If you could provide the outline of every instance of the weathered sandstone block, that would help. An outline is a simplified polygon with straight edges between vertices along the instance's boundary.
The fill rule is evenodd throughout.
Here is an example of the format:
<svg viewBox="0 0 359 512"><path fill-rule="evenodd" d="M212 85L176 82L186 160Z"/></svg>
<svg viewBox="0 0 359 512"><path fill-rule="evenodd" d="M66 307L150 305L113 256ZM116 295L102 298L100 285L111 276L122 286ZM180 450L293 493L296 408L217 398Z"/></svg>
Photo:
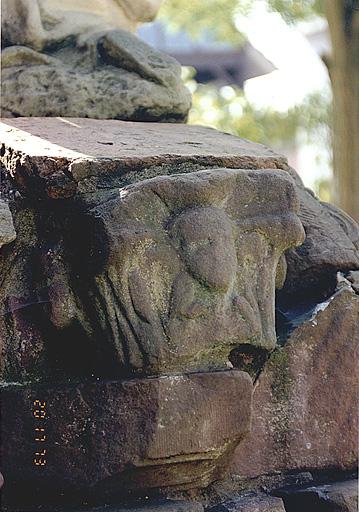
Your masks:
<svg viewBox="0 0 359 512"><path fill-rule="evenodd" d="M17 238L2 249L0 268L2 282L0 327L3 355L1 366L2 386L3 438L4 477L24 491L45 482L50 496L80 492L98 497L126 491L142 493L151 488L200 488L223 476L235 447L249 430L252 389L251 377L237 369L247 369L253 377L259 370L259 361L246 365L246 353L263 358L275 347L274 312L275 289L285 278L284 250L303 241L303 229L297 216L298 204L292 177L276 168L277 157L264 148L201 128L176 127L169 142L161 140L168 126L86 120L19 120L3 122L2 140L3 184L13 213ZM34 417L44 415L48 416L48 438L36 441L30 433ZM48 448L34 453L35 443L49 442ZM6 489L9 501L15 496L9 483ZM228 161L233 168L217 168Z"/></svg>
<svg viewBox="0 0 359 512"><path fill-rule="evenodd" d="M327 512L357 512L358 508L358 483L356 479L324 485L311 487L305 489L294 491L289 491L283 495L287 512L301 512L305 510Z"/></svg>
<svg viewBox="0 0 359 512"><path fill-rule="evenodd" d="M181 67L174 59L152 48L128 31L134 31L139 22L153 20L162 0L2 0L2 50L1 55L2 77L2 117L31 116L78 116L102 119L117 119L182 121L186 118L191 102L190 94L181 81Z"/></svg>
<svg viewBox="0 0 359 512"><path fill-rule="evenodd" d="M20 402L14 410L7 406L6 435L14 448L18 442L12 433L16 430L21 441L15 465L3 445L9 475L24 490L37 480L31 472L21 481L29 426L29 400L56 404L51 437L53 459L47 468L53 487L48 493L53 497L67 487L100 497L134 488L142 494L149 488L199 488L224 475L234 449L247 431L251 405L251 381L245 370L255 381L276 343L274 313L276 288L283 289L277 295L277 335L284 347L275 351L259 381L253 422L255 438L237 458L234 471L241 476L257 476L264 473L329 467L349 470L355 462L354 445L352 366L357 317L356 274L359 267L357 225L338 210L318 202L304 187L283 158L264 147L209 129L189 126L78 119L5 119L0 125L2 190L13 217L17 238L0 249L0 329L2 348L1 375L4 404ZM64 461L70 450L74 455L72 473ZM34 397L34 390L47 393L46 399ZM339 275L341 289L332 299ZM302 246L303 232L300 218L308 235ZM169 383L181 381L178 392ZM329 392L322 398L323 381ZM57 438L67 441L56 446Z"/></svg>
<svg viewBox="0 0 359 512"><path fill-rule="evenodd" d="M358 418L358 390L357 369L359 338L359 298L350 286L345 286L319 307L317 312L293 331L285 345L274 352L259 379L254 394L252 431L250 435L237 450L233 472L244 477L257 477L261 475L308 469L355 470L357 462Z"/></svg>
<svg viewBox="0 0 359 512"><path fill-rule="evenodd" d="M203 487L221 476L225 463L236 445L249 432L251 407L252 383L246 372L234 371L177 375L125 381L97 381L75 385L9 385L2 388L1 399L2 470L7 484L4 489L4 505L15 498L19 499L18 490L23 489L19 506L31 505L37 493L41 493L42 504L59 499L60 495L72 493L81 496L82 500L119 493L147 491L154 487Z"/></svg>
<svg viewBox="0 0 359 512"><path fill-rule="evenodd" d="M282 254L289 246L303 242L303 232L296 214L297 204L292 182L288 174L269 170L213 169L176 174L178 167L174 164L167 174L149 179L141 179L141 171L150 174L149 161L157 170L162 158L158 148L142 146L142 156L100 158L95 153L98 143L89 159L84 153L53 145L42 139L42 147L25 134L15 132L14 146L4 150L3 160L25 196L29 196L30 203L19 203L19 248L8 252L15 256L2 291L8 320L2 326L6 348L2 366L6 380L46 378L56 372L59 378L93 376L112 377L227 368L231 351L244 344L266 351L275 347L274 314L274 297L276 280L283 281ZM139 129L149 133L162 130L151 126L130 125L135 140ZM242 148L245 160L250 155L255 162L254 149L248 144ZM184 144L183 154L176 157L182 163L193 158ZM37 266L39 272L35 283L29 272L29 261ZM90 132L93 122L87 121L87 133L98 140L99 132ZM125 165L137 165L136 172L122 170ZM69 199L41 201L47 195ZM108 156L115 154L116 148L105 146ZM179 147L182 135L180 131L173 145ZM87 136L80 129L78 133L84 145ZM27 341L25 358L21 348L25 337ZM125 138L118 141L127 153ZM124 125L116 122L112 127L121 129ZM75 350L71 341L74 337L78 340ZM53 120L53 126L62 126L62 122ZM171 144L165 144L166 152L171 151ZM45 333L44 316L48 318Z"/></svg>
<svg viewBox="0 0 359 512"><path fill-rule="evenodd" d="M277 497L269 496L262 493L249 495L238 498L231 501L225 502L210 508L208 512L286 512L282 499Z"/></svg>

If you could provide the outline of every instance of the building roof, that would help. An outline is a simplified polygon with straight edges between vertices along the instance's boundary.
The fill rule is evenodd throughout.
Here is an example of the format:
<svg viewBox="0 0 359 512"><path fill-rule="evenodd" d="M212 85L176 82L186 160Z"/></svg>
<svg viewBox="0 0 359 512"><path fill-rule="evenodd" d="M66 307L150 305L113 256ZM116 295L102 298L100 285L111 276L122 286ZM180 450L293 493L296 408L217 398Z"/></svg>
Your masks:
<svg viewBox="0 0 359 512"><path fill-rule="evenodd" d="M267 74L275 70L275 66L248 42L239 47L225 43L215 42L205 35L195 41L185 32L170 32L162 22L156 22L139 28L139 36L151 45L173 56L184 66L193 66L197 72L196 80L201 83L215 83L219 85L235 84L243 88L244 82L248 79Z"/></svg>

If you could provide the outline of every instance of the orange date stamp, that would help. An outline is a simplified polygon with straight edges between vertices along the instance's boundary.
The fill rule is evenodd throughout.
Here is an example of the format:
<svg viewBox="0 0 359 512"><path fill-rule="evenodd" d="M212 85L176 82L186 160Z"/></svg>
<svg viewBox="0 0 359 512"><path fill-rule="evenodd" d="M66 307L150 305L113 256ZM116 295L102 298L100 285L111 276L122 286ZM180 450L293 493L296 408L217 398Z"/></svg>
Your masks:
<svg viewBox="0 0 359 512"><path fill-rule="evenodd" d="M42 466L46 466L47 462L47 452L46 445L47 437L46 422L47 416L46 401L36 400L33 403L33 416L35 420L34 429L34 435L35 447L33 459L33 464L40 467Z"/></svg>

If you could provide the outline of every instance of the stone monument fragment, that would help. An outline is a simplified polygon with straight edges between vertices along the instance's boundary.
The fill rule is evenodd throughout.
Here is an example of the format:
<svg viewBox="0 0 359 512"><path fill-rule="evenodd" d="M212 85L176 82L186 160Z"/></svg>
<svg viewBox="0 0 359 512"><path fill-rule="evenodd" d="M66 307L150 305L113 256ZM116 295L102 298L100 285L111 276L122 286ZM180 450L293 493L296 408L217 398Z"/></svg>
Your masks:
<svg viewBox="0 0 359 512"><path fill-rule="evenodd" d="M131 496L190 496L210 509L282 510L282 500L262 495L239 496L235 484L229 484L233 497L215 498L216 480L223 480L230 467L233 480L253 488L254 480L275 474L314 470L351 471L355 465L356 426L353 417L353 383L358 315L357 278L359 267L359 238L357 225L342 212L319 202L304 186L285 160L265 147L202 127L73 118L4 119L0 127L1 192L6 209L6 228L13 226L0 251L1 429L1 470L5 478L2 501L7 512L35 510L39 504L66 510L66 505L122 503Z"/></svg>
<svg viewBox="0 0 359 512"><path fill-rule="evenodd" d="M354 480L342 481L335 483L329 483L324 485L308 487L304 489L299 489L289 492L283 492L283 496L285 504L287 510L294 512L300 512L303 510L322 510L326 512L357 512L358 508L358 485L357 480L353 479Z"/></svg>
<svg viewBox="0 0 359 512"><path fill-rule="evenodd" d="M318 471L330 468L337 471L356 471L357 462L358 416L358 383L356 370L359 354L359 297L349 283L341 286L327 301L320 304L315 312L293 329L285 344L276 349L258 380L253 402L253 418L251 434L238 449L234 462L233 472L249 479L278 472L299 471L314 468ZM259 447L253 452L253 442Z"/></svg>
<svg viewBox="0 0 359 512"><path fill-rule="evenodd" d="M139 23L153 20L162 0L2 0L2 117L32 116L76 116L106 119L118 119L183 121L186 117L190 106L190 94L180 81L180 66L173 58L153 49L132 34Z"/></svg>
<svg viewBox="0 0 359 512"><path fill-rule="evenodd" d="M216 506L209 508L209 512L286 512L282 499L261 493L254 494L249 493L239 498L227 501Z"/></svg>
<svg viewBox="0 0 359 512"><path fill-rule="evenodd" d="M282 255L287 248L302 243L305 235L297 214L298 204L291 176L276 169L276 155L261 147L230 137L227 151L212 130L179 126L171 130L171 140L161 141L166 125L71 119L23 119L3 121L1 157L5 178L18 193L10 203L17 232L16 241L5 246L1 256L1 293L2 389L3 474L9 482L6 491L11 501L20 485L29 501L28 490L44 484L53 496L77 494L105 496L121 492L144 492L152 488L203 488L223 475L236 446L249 431L252 383L262 356L275 348L274 311L275 287L285 279ZM39 421L48 416L42 427L47 432L45 453L37 451L31 429L34 414ZM239 354L248 351L254 360L253 366L244 364ZM232 162L232 168L219 168L225 161ZM112 137L105 131L110 122Z"/></svg>
<svg viewBox="0 0 359 512"><path fill-rule="evenodd" d="M357 464L357 402L355 368L358 341L359 227L341 211L317 200L283 158L262 146L205 128L163 123L186 120L191 98L180 79L180 65L173 59L149 47L134 35L137 24L154 19L162 0L2 0L2 115L7 118L0 125L0 415L2 507L6 512L90 512L113 512L131 510L163 511L295 511L300 506L329 506L352 511L356 503L353 483L316 486L335 472L337 479L347 478ZM312 484L309 489L288 489L288 483ZM160 502L158 497L179 500Z"/></svg>

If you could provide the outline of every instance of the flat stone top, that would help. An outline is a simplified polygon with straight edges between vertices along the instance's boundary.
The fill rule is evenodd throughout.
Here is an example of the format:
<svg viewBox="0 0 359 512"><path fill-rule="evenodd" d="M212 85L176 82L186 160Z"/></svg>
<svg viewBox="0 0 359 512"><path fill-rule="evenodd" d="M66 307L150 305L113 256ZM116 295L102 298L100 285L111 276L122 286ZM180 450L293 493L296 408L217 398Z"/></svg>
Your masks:
<svg viewBox="0 0 359 512"><path fill-rule="evenodd" d="M287 160L266 147L207 127L179 124L131 122L127 121L68 118L16 118L14 119L2 119L0 123L0 161L8 174L14 180L22 194L40 197L63 198L107 188L116 187L161 174L168 174L188 172L195 170L212 168L263 169L287 169Z"/></svg>
<svg viewBox="0 0 359 512"><path fill-rule="evenodd" d="M281 158L265 146L250 142L234 136L216 131L210 128L179 124L131 122L127 121L66 118L16 118L14 119L2 119L0 127L0 141L14 150L23 152L30 156L42 156L67 159L86 158L127 159L176 155L181 156L250 156L254 157Z"/></svg>

